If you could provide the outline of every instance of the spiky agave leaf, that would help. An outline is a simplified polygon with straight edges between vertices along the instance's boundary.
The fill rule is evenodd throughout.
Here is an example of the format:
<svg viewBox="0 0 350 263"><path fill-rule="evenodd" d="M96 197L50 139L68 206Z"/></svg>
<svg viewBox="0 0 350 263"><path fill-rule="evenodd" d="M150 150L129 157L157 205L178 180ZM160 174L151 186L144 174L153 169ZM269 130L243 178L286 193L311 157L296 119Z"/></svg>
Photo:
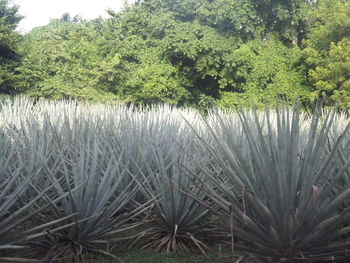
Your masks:
<svg viewBox="0 0 350 263"><path fill-rule="evenodd" d="M109 243L117 234L137 226L142 223L134 220L139 214L148 209L148 203L141 204L137 207L133 207L133 198L139 190L139 185L132 181L121 190L119 186L125 176L129 176L127 171L113 151L120 150L113 145L106 143L109 139L96 137L94 129L89 129L77 139L77 144L69 149L69 155L64 150L59 156L61 163L53 168L42 163L49 178L54 178L62 171L65 176L65 181L55 185L55 190L58 195L67 192L67 197L61 201L60 206L52 206L53 220L76 212L76 216L65 221L71 227L53 232L52 244L46 239L36 245L46 247L51 246L51 254L46 257L55 257L63 251L73 256L76 261L80 260L87 251L108 254L103 250L99 250L100 245L107 247Z"/></svg>
<svg viewBox="0 0 350 263"><path fill-rule="evenodd" d="M151 145L155 160L153 164L148 164L146 172L148 176L143 185L143 189L145 194L148 199L153 200L153 208L149 216L151 222L140 235L146 244L143 248L152 247L157 251L172 251L177 252L197 248L205 254L206 246L198 237L208 227L209 217L209 210L190 196L204 199L206 197L200 191L185 174L183 167L195 174L200 171L193 163L191 158L195 158L203 160L207 157L196 154L195 146L192 141L193 137L185 133L180 133L177 142L168 141L167 145ZM182 146L194 156L190 157L181 150Z"/></svg>
<svg viewBox="0 0 350 263"><path fill-rule="evenodd" d="M154 162L155 157L152 151L152 144L163 145L161 146L172 144L174 138L176 138L186 130L186 133L193 133L186 126L180 114L186 114L186 116L191 118L191 123L194 123L197 119L195 112L173 109L166 105L162 105L141 109L135 109L132 111L126 111L126 109L120 112L119 116L118 129L117 135L112 143L116 145L120 144L120 148L127 149L123 152L122 161L133 176L137 176L143 170L143 176L148 177L147 172L147 166ZM132 179L126 177L126 184ZM141 196L137 198L141 200Z"/></svg>
<svg viewBox="0 0 350 263"><path fill-rule="evenodd" d="M0 261L21 262L36 262L36 260L27 258L19 258L18 256L27 245L29 241L38 236L46 234L46 228L61 222L60 220L43 224L37 224L35 219L45 213L48 207L63 198L64 196L57 196L55 200L47 201L47 194L52 190L52 185L48 185L41 191L37 192L28 200L27 193L32 190L32 186L38 174L39 166L32 166L31 173L27 173L25 165L20 164L16 161L18 160L17 143L21 138L10 138L1 128L0 133Z"/></svg>
<svg viewBox="0 0 350 263"><path fill-rule="evenodd" d="M217 131L226 130L225 122L219 121L217 126L208 126L215 140L216 146L212 146L203 142L205 148L217 162L226 180L218 180L218 175L207 169L201 169L205 173L209 182L203 181L201 187L206 193L221 209L217 213L226 224L225 232L231 233L240 241L234 244L248 254L253 256L263 262L270 260L277 262L287 261L292 262L300 261L313 262L327 261L347 256L347 248L350 238L343 235L349 229L345 223L350 219L350 209L339 210L341 206L350 196L350 185L342 182L342 178L349 168L350 161L340 162L337 155L339 142L331 149L325 147L335 113L328 113L325 117L316 112L308 129L301 132L300 114L298 106L294 106L293 112L284 107L276 110L276 125L274 129L269 111L266 112L267 129L263 129L256 113L251 119L244 111L239 113L247 142L246 146L248 151L241 151L240 145L233 146ZM300 136L307 136L306 140Z"/></svg>

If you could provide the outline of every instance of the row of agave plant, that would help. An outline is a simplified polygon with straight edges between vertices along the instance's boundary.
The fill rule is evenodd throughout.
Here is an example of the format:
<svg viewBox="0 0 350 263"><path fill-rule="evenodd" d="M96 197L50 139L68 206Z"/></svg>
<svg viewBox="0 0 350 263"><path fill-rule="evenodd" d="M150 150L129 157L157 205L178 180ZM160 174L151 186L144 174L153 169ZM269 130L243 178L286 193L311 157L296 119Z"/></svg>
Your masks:
<svg viewBox="0 0 350 263"><path fill-rule="evenodd" d="M54 261L69 257L76 262L82 261L87 253L101 254L119 260L114 249L124 239L140 247L149 247L159 251L181 251L196 248L205 255L208 242L229 242L232 251L239 250L238 262L247 259L256 262L333 262L349 259L350 237L350 139L347 116L331 111L323 112L316 109L313 113L299 112L298 106L291 108L277 105L276 110L227 112L213 111L204 117L193 110L158 106L142 109L118 105L92 105L68 101L54 102L40 101L35 103L27 98L19 98L0 104L0 262L35 262L39 260Z"/></svg>

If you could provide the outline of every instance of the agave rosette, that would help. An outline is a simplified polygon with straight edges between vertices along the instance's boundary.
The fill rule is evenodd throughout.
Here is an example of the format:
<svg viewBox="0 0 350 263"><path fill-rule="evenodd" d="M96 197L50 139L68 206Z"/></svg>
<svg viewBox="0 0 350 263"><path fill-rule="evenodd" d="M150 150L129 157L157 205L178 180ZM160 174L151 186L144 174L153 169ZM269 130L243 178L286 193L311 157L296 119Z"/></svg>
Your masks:
<svg viewBox="0 0 350 263"><path fill-rule="evenodd" d="M215 141L215 147L202 140L205 150L209 152L219 168L220 174L213 172L215 169L202 168L202 172L206 173L206 179L197 184L220 209L215 211L223 222L223 231L231 234L234 247L238 247L248 255L262 262L270 261L277 262L289 261L321 262L346 257L349 241L347 222L350 218L350 209L341 207L350 196L350 185L343 180L350 166L349 158L345 158L343 162L339 161L339 146L344 136L340 136L332 149L325 147L335 113L330 111L326 116L315 113L307 130L301 128L299 107L295 106L293 110L284 107L276 109L275 119L271 120L271 113L266 110L266 130L262 125L256 112L251 117L242 110L240 116L245 138L247 142L244 146L236 144L222 136L221 130L227 130L226 123L217 116L216 126L207 125Z"/></svg>
<svg viewBox="0 0 350 263"><path fill-rule="evenodd" d="M184 131L177 134L172 130L172 139L166 143L150 145L153 156L153 162L146 165L146 170L140 170L145 178L143 186L143 191L147 200L153 200L153 206L148 218L151 222L139 236L146 244L143 248L151 247L158 251L163 251L167 252L172 251L176 252L189 250L192 248L197 248L205 254L206 245L200 240L200 235L207 230L209 221L209 210L205 207L192 196L205 200L205 195L197 188L193 185L192 181L186 174L187 170L200 176L200 169L192 162L192 158L196 157L204 162L206 156L200 155L195 146L193 134ZM182 152L190 151L190 154Z"/></svg>

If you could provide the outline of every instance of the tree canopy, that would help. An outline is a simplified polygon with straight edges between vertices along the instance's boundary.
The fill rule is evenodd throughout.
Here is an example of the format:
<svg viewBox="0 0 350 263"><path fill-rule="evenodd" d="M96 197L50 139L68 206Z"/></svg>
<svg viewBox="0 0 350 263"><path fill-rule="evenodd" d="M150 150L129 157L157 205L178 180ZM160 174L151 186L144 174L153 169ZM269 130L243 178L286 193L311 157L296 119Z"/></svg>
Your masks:
<svg viewBox="0 0 350 263"><path fill-rule="evenodd" d="M321 96L328 95L330 104L345 109L350 108L350 1L345 0L139 0L131 5L125 5L122 11L108 10L110 17L106 20L101 18L87 21L77 17L71 18L69 14L63 14L61 19L53 19L48 25L34 29L21 38L14 30L20 18L17 6L9 7L8 1L0 1L0 57L2 65L11 65L11 70L1 76L11 76L12 84L1 87L1 92L18 92L51 99L72 97L95 101L121 101L144 104L163 102L176 105L199 105L203 108L213 104L222 107L234 107L240 103L248 106L253 102L258 105L273 103L279 97L291 102L298 98L306 105ZM6 55L1 55L1 48L7 48ZM21 61L16 64L12 63L16 58Z"/></svg>
<svg viewBox="0 0 350 263"><path fill-rule="evenodd" d="M20 36L15 30L18 24L22 18L18 13L18 6L13 5L11 6L8 0L0 0L0 93L9 93L13 92L14 88L13 77L13 70L15 65L19 58L18 49L20 38Z"/></svg>

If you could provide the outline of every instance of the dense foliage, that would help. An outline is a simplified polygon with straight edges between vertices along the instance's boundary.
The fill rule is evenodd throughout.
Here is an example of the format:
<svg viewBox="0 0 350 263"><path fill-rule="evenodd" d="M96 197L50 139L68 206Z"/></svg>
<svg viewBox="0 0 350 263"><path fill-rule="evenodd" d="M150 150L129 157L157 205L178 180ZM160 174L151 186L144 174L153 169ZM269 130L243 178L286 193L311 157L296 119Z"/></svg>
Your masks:
<svg viewBox="0 0 350 263"><path fill-rule="evenodd" d="M297 105L292 110L284 106L265 111L211 112L203 118L195 110L157 106L141 109L118 104L108 105L83 103L20 99L16 98L0 104L0 262L55 262L64 259L70 262L82 262L87 254L107 256L118 261L118 255L127 244L140 249L147 247L156 251L175 252L197 251L206 254L210 245L221 246L232 255L232 262L337 262L349 262L350 179L349 175L350 163L349 158L350 148L349 117L334 111L317 111L313 114L300 113Z"/></svg>
<svg viewBox="0 0 350 263"><path fill-rule="evenodd" d="M13 72L14 69L18 63L19 58L18 49L20 38L20 36L15 30L21 18L18 14L18 7L14 6L9 6L9 0L1 0L0 3L0 93L13 93L15 86Z"/></svg>
<svg viewBox="0 0 350 263"><path fill-rule="evenodd" d="M203 108L215 104L221 107L234 107L240 102L248 106L253 102L258 105L274 102L277 97L293 102L297 97L307 106L317 98L325 95L330 98L328 103L346 109L350 107L349 82L350 0L281 0L267 1L245 0L138 0L117 12L109 9L110 18L87 21L65 14L59 19L53 19L48 25L34 29L21 37L14 30L19 20L18 7L9 5L8 0L0 0L0 50L1 76L0 93L24 93L32 96L52 99L73 97L93 101L110 101L117 100L145 104L163 102L178 105L197 105Z"/></svg>

